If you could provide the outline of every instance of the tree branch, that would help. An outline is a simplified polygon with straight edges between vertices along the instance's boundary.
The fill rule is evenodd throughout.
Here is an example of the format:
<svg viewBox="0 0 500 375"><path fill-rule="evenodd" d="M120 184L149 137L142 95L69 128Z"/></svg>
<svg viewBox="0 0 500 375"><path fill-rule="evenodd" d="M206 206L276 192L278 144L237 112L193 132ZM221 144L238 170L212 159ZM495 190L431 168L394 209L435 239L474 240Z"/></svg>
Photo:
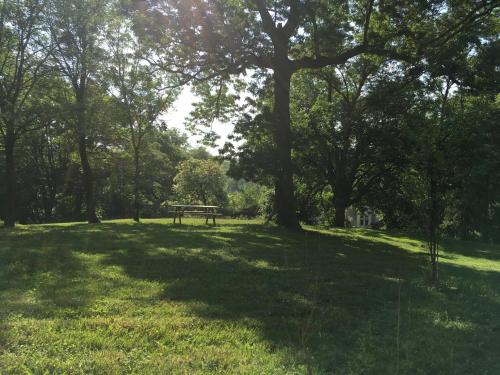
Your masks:
<svg viewBox="0 0 500 375"><path fill-rule="evenodd" d="M482 17L492 12L495 7L495 3L497 0L490 1L492 2L483 1L467 14L464 18L459 21L454 25L443 32L434 38L426 42L426 46L434 45L438 42L442 40L443 41L438 44L442 45L448 41L456 35L464 30L468 26L472 25L476 21Z"/></svg>
<svg viewBox="0 0 500 375"><path fill-rule="evenodd" d="M288 20L282 30L284 34L287 39L291 37L296 30L299 24L300 20L300 12L301 14L300 4L298 0L289 0L287 1L290 5L290 12Z"/></svg>
<svg viewBox="0 0 500 375"><path fill-rule="evenodd" d="M262 21L264 31L269 35L273 42L277 41L279 38L278 32L274 22L269 12L266 7L265 0L251 0L256 5Z"/></svg>
<svg viewBox="0 0 500 375"><path fill-rule="evenodd" d="M316 69L336 65L343 64L349 60L349 59L367 51L368 50L367 46L363 45L359 45L351 48L337 55L331 56L319 56L315 58L307 57L302 58L298 60L292 61L293 66L294 70L307 69Z"/></svg>
<svg viewBox="0 0 500 375"><path fill-rule="evenodd" d="M374 0L369 0L369 3L367 8L364 26L363 39L363 44L366 45L368 44L368 34L370 22L371 15L372 13Z"/></svg>

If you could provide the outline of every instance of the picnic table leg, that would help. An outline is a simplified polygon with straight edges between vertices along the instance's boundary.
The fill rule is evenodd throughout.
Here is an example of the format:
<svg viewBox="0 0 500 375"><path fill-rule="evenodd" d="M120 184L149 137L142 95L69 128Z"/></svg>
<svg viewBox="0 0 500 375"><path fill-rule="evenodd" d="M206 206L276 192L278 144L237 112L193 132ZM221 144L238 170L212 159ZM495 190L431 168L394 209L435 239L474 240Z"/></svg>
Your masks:
<svg viewBox="0 0 500 375"><path fill-rule="evenodd" d="M181 209L179 212L179 224L182 224L181 220L182 214L183 216L183 212Z"/></svg>
<svg viewBox="0 0 500 375"><path fill-rule="evenodd" d="M216 225L215 217L215 213L212 217L213 221L213 225Z"/></svg>
<svg viewBox="0 0 500 375"><path fill-rule="evenodd" d="M175 225L176 221L177 213L177 208L174 212L173 222Z"/></svg>

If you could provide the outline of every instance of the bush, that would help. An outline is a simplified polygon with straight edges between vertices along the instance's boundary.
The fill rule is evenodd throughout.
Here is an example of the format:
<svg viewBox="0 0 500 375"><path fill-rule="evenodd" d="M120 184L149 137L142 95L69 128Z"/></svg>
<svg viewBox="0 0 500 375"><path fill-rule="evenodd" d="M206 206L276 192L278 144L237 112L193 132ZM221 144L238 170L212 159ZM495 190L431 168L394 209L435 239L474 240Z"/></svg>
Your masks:
<svg viewBox="0 0 500 375"><path fill-rule="evenodd" d="M245 183L236 191L230 192L229 194L228 213L233 217L239 217L254 218L260 215L262 211L263 198L266 193L266 189L260 185L253 183Z"/></svg>

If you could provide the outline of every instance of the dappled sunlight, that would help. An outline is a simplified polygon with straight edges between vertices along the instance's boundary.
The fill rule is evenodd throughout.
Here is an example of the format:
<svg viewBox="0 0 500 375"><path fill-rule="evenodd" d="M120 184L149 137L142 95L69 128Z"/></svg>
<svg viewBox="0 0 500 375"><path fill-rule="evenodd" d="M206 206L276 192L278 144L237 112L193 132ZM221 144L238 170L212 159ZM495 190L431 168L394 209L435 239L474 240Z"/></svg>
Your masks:
<svg viewBox="0 0 500 375"><path fill-rule="evenodd" d="M447 314L442 314L436 313L432 318L433 324L437 327L448 329L463 331L470 331L472 332L475 327L470 321L463 321L458 317L454 318L450 318Z"/></svg>
<svg viewBox="0 0 500 375"><path fill-rule="evenodd" d="M464 267L468 267L474 269L485 271L496 272L500 273L500 261L492 261L486 258L479 258L470 256L466 256L450 252L444 252L440 255L439 259L441 263L458 264Z"/></svg>
<svg viewBox="0 0 500 375"><path fill-rule="evenodd" d="M423 350L411 338L418 335L428 347L440 350L436 337L444 336L455 342L474 341L498 328L493 318L500 312L499 275L495 262L484 263L484 269L463 267L460 257L451 257L441 264L442 288L437 289L427 282L427 259L423 250L407 251L408 246L417 247L418 241L372 231L307 229L298 233L260 224L224 220L216 227L187 223L176 226L165 220L149 220L138 225L125 221L107 222L93 227L82 224L34 226L14 230L0 240L0 314L3 330L0 339L10 352L15 351L16 343L27 340L33 348L42 345L24 332L32 329L48 339L59 340L59 332L68 335L76 350L83 344L88 355L103 355L107 351L124 354L141 341L148 352L170 356L174 362L181 360L180 354L190 346L198 354L213 345L244 352L247 342L283 365L291 357L300 367L313 358L319 371L328 373L335 369L356 368L352 360L369 352L383 363L393 363L396 311L400 300L401 318L401 350L409 353ZM463 309L464 301L469 306L489 306L480 313L471 308ZM401 365L414 366L412 356L401 359ZM456 355L468 349L466 344L454 348ZM53 329L48 323L32 326L41 319L50 319ZM441 364L434 363L428 369L438 369ZM429 325L435 330L427 333ZM150 341L159 342L151 347Z"/></svg>

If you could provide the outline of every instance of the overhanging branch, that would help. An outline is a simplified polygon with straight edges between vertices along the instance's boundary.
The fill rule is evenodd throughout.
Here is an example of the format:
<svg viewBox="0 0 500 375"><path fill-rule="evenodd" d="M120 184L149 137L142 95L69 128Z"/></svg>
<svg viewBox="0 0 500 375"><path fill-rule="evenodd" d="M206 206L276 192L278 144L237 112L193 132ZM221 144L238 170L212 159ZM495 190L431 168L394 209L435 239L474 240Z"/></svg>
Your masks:
<svg viewBox="0 0 500 375"><path fill-rule="evenodd" d="M336 65L343 64L351 58L363 53L367 52L368 48L364 45L360 45L352 48L337 55L331 56L319 56L315 58L307 57L302 58L298 60L292 62L295 70L306 69L316 69Z"/></svg>
<svg viewBox="0 0 500 375"><path fill-rule="evenodd" d="M269 35L275 43L279 38L278 31L272 18L267 8L264 0L251 0L256 6L262 20L263 28L265 32Z"/></svg>
<svg viewBox="0 0 500 375"><path fill-rule="evenodd" d="M290 7L290 11L288 20L282 30L286 39L290 38L296 30L299 24L300 20L300 12L301 14L300 4L298 0L288 0L289 5Z"/></svg>

